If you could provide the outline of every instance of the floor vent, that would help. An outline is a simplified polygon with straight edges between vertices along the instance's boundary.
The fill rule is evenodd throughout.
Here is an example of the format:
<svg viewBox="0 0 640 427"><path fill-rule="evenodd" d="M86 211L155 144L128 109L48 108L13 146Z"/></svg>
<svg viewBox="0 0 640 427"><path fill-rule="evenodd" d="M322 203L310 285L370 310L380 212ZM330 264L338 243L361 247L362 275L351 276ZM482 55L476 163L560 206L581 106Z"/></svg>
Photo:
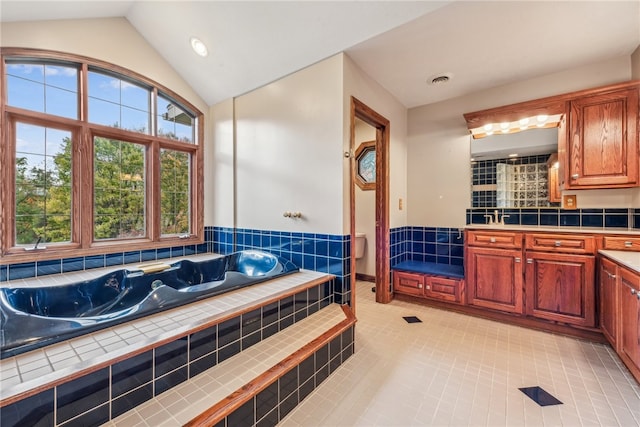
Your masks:
<svg viewBox="0 0 640 427"><path fill-rule="evenodd" d="M530 387L520 388L518 389L521 391L539 405L544 406L563 404L562 402L547 392L539 386Z"/></svg>
<svg viewBox="0 0 640 427"><path fill-rule="evenodd" d="M414 316L406 316L402 318L408 323L420 323L422 322L418 317Z"/></svg>

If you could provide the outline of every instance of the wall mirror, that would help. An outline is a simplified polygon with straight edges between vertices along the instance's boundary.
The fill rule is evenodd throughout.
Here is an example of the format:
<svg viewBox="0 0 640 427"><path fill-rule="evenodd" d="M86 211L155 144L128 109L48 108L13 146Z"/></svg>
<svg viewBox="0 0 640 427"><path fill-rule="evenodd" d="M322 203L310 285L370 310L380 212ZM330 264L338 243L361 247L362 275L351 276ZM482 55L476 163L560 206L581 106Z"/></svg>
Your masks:
<svg viewBox="0 0 640 427"><path fill-rule="evenodd" d="M478 138L471 138L471 208L527 208L559 206L559 195L556 190L558 127L533 127L526 130L515 132L486 130L489 135Z"/></svg>

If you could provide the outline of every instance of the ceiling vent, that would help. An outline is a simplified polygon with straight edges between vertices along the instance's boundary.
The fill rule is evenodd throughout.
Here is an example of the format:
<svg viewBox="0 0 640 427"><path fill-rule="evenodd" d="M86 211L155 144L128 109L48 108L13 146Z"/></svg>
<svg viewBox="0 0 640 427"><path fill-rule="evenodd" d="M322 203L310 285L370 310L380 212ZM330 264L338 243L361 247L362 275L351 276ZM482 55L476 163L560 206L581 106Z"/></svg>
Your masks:
<svg viewBox="0 0 640 427"><path fill-rule="evenodd" d="M441 85L449 82L453 77L454 76L450 73L441 73L443 74L439 74L432 76L427 80L430 85Z"/></svg>

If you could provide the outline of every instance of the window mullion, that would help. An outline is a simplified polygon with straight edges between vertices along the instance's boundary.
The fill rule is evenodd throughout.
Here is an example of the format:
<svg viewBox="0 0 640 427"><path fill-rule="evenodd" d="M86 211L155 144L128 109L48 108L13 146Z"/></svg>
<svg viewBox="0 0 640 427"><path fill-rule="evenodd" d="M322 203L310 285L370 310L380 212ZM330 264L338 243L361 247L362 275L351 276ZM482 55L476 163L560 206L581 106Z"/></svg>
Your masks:
<svg viewBox="0 0 640 427"><path fill-rule="evenodd" d="M73 175L76 180L73 193L77 200L74 204L74 216L77 226L74 224L73 231L77 234L81 248L89 248L93 241L93 203L94 199L93 194L93 154L92 133L90 128L85 125L79 135L77 151L74 151L74 165L78 165L78 173Z"/></svg>
<svg viewBox="0 0 640 427"><path fill-rule="evenodd" d="M154 140L151 145L147 147L147 171L148 177L146 183L148 187L146 190L147 212L146 214L149 237L154 241L158 241L161 235L160 212L160 148L158 140Z"/></svg>

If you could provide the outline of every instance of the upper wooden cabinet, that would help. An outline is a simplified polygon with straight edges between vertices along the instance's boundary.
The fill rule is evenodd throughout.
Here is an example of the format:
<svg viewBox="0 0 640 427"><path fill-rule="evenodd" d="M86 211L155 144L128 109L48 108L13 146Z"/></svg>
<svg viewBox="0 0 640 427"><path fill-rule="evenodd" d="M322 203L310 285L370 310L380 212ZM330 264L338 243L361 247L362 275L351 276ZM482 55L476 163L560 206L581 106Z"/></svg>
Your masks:
<svg viewBox="0 0 640 427"><path fill-rule="evenodd" d="M477 137L484 136L472 132L485 125L512 122L538 115L560 116L558 127L558 146L559 178L562 189L587 189L631 187L640 186L639 163L640 152L638 138L640 80L633 81L568 93L464 114L469 131ZM518 128L508 132L517 132ZM559 199L556 193L555 200Z"/></svg>
<svg viewBox="0 0 640 427"><path fill-rule="evenodd" d="M629 187L638 185L638 164L639 160L637 127L638 123L638 86L630 88L585 96L570 101L566 139L560 137L559 144L565 143L566 147L559 146L560 160L564 165L564 189Z"/></svg>

